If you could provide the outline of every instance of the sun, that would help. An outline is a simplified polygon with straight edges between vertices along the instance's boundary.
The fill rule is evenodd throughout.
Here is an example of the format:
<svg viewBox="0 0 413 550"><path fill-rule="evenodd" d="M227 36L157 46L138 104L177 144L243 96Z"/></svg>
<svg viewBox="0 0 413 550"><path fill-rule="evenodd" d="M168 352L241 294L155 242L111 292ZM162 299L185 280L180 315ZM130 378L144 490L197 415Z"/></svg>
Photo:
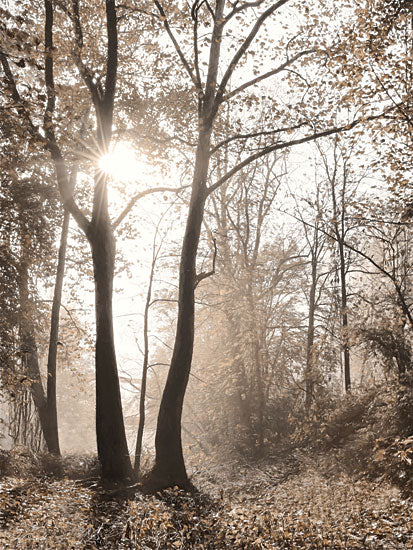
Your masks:
<svg viewBox="0 0 413 550"><path fill-rule="evenodd" d="M129 142L117 142L108 153L102 156L98 161L99 168L113 180L118 182L127 183L147 179L150 169L145 159L139 159L136 152Z"/></svg>

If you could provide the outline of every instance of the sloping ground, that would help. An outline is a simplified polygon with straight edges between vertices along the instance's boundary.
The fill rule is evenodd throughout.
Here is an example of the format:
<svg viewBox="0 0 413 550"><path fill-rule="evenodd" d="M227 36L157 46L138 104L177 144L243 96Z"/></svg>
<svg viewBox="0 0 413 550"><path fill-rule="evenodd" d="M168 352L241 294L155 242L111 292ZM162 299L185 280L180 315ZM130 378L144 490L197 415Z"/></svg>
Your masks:
<svg viewBox="0 0 413 550"><path fill-rule="evenodd" d="M251 469L231 480L215 483L198 478L198 487L208 490L212 496L192 496L176 490L152 497L145 496L139 493L127 495L114 491L108 493L96 487L88 488L73 480L4 478L0 483L0 549L94 549L98 548L113 549L287 549L305 548L310 549L365 548L392 550L413 548L413 512L411 499L402 499L398 489L385 483L376 484L363 480L356 481L344 476L326 478L311 468L304 473L288 476L279 476L275 470L260 471Z"/></svg>

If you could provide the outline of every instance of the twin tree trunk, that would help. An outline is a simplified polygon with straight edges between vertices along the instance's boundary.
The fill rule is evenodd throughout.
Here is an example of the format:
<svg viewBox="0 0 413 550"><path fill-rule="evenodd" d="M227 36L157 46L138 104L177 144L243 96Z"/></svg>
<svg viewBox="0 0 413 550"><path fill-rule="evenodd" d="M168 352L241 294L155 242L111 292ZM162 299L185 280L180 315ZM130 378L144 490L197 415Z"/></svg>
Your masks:
<svg viewBox="0 0 413 550"><path fill-rule="evenodd" d="M206 182L209 162L210 130L201 130L197 150L191 197L190 202L180 261L179 282L178 315L175 342L169 371L159 410L155 442L156 452L155 465L148 479L148 485L158 488L176 485L186 489L190 486L184 462L181 435L181 423L183 403L191 366L194 340L194 325L195 289L197 281L196 268L196 259L207 193Z"/></svg>

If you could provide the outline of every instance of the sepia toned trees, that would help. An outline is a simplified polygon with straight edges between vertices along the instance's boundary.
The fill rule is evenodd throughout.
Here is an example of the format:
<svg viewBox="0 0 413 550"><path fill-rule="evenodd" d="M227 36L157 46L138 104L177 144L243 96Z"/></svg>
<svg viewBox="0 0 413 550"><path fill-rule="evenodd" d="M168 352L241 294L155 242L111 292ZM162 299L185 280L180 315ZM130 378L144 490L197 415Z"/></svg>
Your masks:
<svg viewBox="0 0 413 550"><path fill-rule="evenodd" d="M317 194L310 219L296 201L292 216L300 225L293 237L282 234L283 208L275 209L275 200L293 163L282 153L321 139L351 132L361 141L369 136L386 151L383 173L394 196L405 196L404 218L409 218L406 151L411 129L411 63L408 51L408 10L405 2L368 1L356 7L288 0L247 2L194 2L188 6L160 0L118 4L113 0L96 3L60 0L45 0L43 5L24 2L2 12L0 59L3 73L1 107L7 124L2 136L5 149L24 143L42 164L42 150L51 160L65 212L51 324L46 396L36 397L42 378L28 365L39 416L47 409L44 431L50 452L59 453L55 391L58 324L64 268L65 235L70 214L89 243L92 256L96 320L96 431L103 478L125 482L132 474L122 412L121 393L114 342L112 300L116 250L115 232L139 199L153 192L191 188L180 255L175 338L157 423L155 463L145 482L153 491L168 486L189 487L181 436L183 403L191 371L195 337L195 295L216 278L228 294L220 297L231 306L222 312L228 338L222 344L229 363L224 370L232 386L232 416L240 416L245 439L258 455L264 450L277 391L277 379L289 378L299 389L309 412L317 392L317 355L322 342L316 320L324 297L332 310L332 294L339 298L340 330L345 387L350 392L352 330L351 263L356 254L392 281L402 313L411 325L411 310L407 287L396 272L367 252L364 242L352 241L348 233L358 230L351 195L349 164L361 175L360 148L351 143L345 156L336 140L332 159L320 148L327 186ZM99 159L110 152L114 140L130 138L157 163L173 166L181 183L133 192L126 188L121 211L109 207L110 176L99 167ZM32 301L30 283L32 252L22 228L19 249L30 256L19 265L6 245L1 261L6 278L20 280L20 305L11 294L1 298L15 328L15 310ZM199 249L204 233L209 241L209 267L201 265ZM75 176L78 169L92 188L75 188ZM142 394L145 390L149 350L146 340ZM325 287L336 275L338 284L329 296ZM147 298L145 331L152 287L153 272ZM337 271L325 264L335 253ZM36 351L27 331L25 346ZM395 248L386 228L385 243ZM402 147L391 140L402 133ZM396 84L389 76L397 65ZM139 414L145 419L144 399ZM142 423L137 441L142 442Z"/></svg>

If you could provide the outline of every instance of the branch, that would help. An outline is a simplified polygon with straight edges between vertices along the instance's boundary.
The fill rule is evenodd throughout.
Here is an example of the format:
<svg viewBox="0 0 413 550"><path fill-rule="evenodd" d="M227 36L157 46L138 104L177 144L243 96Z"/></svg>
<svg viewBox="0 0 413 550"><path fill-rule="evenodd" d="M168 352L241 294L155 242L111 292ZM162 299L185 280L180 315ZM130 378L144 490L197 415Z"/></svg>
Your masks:
<svg viewBox="0 0 413 550"><path fill-rule="evenodd" d="M193 21L193 36L194 58L194 65L196 78L199 84L202 86L201 81L201 77L199 65L199 59L198 36L198 13L203 3L202 1L199 5L199 0L196 0L192 7L191 14ZM198 113L200 116L201 110L201 100L203 95L199 94L198 107Z"/></svg>
<svg viewBox="0 0 413 550"><path fill-rule="evenodd" d="M116 8L114 0L106 0L107 41L107 59L106 68L105 91L103 101L106 107L111 109L113 112L113 104L116 85L118 61L118 40L117 27Z"/></svg>
<svg viewBox="0 0 413 550"><path fill-rule="evenodd" d="M166 30L174 46L176 51L193 83L195 87L199 93L203 94L201 83L197 79L193 72L180 47L170 27L164 11L162 6L158 0L153 0L161 16L161 19Z"/></svg>
<svg viewBox="0 0 413 550"><path fill-rule="evenodd" d="M316 50L312 49L303 51L297 54L292 58L288 60L277 68L267 72L245 83L228 94L222 97L220 101L223 102L227 101L234 96L249 87L261 82L261 81L277 74L284 70L300 58L304 56L315 52Z"/></svg>
<svg viewBox="0 0 413 550"><path fill-rule="evenodd" d="M64 207L68 210L84 233L87 235L91 224L75 202L72 192L70 180L65 162L59 147L55 142L49 142L47 148L50 152L54 164L58 186L61 197Z"/></svg>
<svg viewBox="0 0 413 550"><path fill-rule="evenodd" d="M65 12L71 17L75 27L75 34L77 45L80 51L83 47L83 34L80 21L79 6L79 0L72 0L73 13L71 15L69 11Z"/></svg>
<svg viewBox="0 0 413 550"><path fill-rule="evenodd" d="M125 134L135 136L142 140L147 140L154 143L159 144L163 144L168 143L173 141L177 141L189 147L196 148L197 144L184 139L180 137L175 135L171 136L165 134L161 137L157 137L152 135L144 134L140 133L139 130L131 129L120 129L122 130L115 131L114 135L124 136Z"/></svg>
<svg viewBox="0 0 413 550"><path fill-rule="evenodd" d="M160 187L155 188L147 189L138 193L133 197L130 200L126 207L116 219L113 224L113 228L116 229L122 222L132 209L136 202L145 196L159 192L175 192L177 193L185 189L190 186L183 186L178 188Z"/></svg>
<svg viewBox="0 0 413 550"><path fill-rule="evenodd" d="M99 85L95 83L93 72L82 62L81 54L83 47L83 34L81 26L79 10L79 0L72 0L73 13L72 13L65 9L64 11L68 14L74 26L75 36L75 46L72 52L73 57L77 66L81 76L87 87L92 97L93 103L96 105L102 98L102 91Z"/></svg>
<svg viewBox="0 0 413 550"><path fill-rule="evenodd" d="M21 97L18 91L15 80L8 61L7 57L4 52L0 50L0 59L6 79L6 83L12 99L14 103L18 114L24 118L30 129L30 133L38 140L42 143L46 145L46 140L39 132L37 128L33 123L31 119L30 115L25 106L24 101Z"/></svg>
<svg viewBox="0 0 413 550"><path fill-rule="evenodd" d="M226 87L239 61L248 49L261 27L265 20L286 3L290 0L279 0L262 13L251 30L249 34L241 46L235 54L224 75L218 89L215 100L215 111L221 102L225 92Z"/></svg>
<svg viewBox="0 0 413 550"><path fill-rule="evenodd" d="M256 137L275 135L282 132L296 130L308 124L306 121L291 127L283 128L278 129L247 134L239 134L226 139L220 142L210 150L210 157L217 152L217 150L231 142L237 140L246 139L250 139Z"/></svg>
<svg viewBox="0 0 413 550"><path fill-rule="evenodd" d="M50 142L56 143L56 140L53 127L53 116L55 108L56 93L54 83L54 72L53 49L53 26L54 22L53 5L51 0L45 0L45 72L44 70L47 99L43 120L44 131L47 139Z"/></svg>
<svg viewBox="0 0 413 550"><path fill-rule="evenodd" d="M236 7L237 2L234 3L234 7L232 11L227 15L225 19L225 23L226 23L234 16L238 13L245 10L249 8L258 7L265 1L263 0L258 0L254 2L246 2Z"/></svg>
<svg viewBox="0 0 413 550"><path fill-rule="evenodd" d="M280 150L312 141L342 132L351 130L360 123L378 119L383 117L386 113L380 113L382 114L357 119L351 123L344 126L333 128L319 132L316 132L308 136L298 139L285 142L280 142L270 145L251 155L237 165L228 172L214 184L207 189L207 194L209 195L246 166L252 162L268 154L277 150Z"/></svg>
<svg viewBox="0 0 413 550"><path fill-rule="evenodd" d="M59 190L64 206L70 213L84 232L87 233L89 226L89 222L76 204L73 197L73 189L64 159L59 146L58 146L53 126L53 117L55 106L54 72L53 49L53 30L54 20L53 5L51 0L45 0L45 82L47 93L47 103L44 115L44 130L47 141L47 148L51 154L52 159L54 163Z"/></svg>
<svg viewBox="0 0 413 550"><path fill-rule="evenodd" d="M372 65L370 61L369 63L370 67L372 70L376 78L386 94L389 98L396 108L402 115L405 118L409 125L413 125L413 120L409 115L409 114L402 109L402 105L404 105L404 101L403 103L402 98L399 94L397 94L402 102L398 103L394 100L388 89L384 84Z"/></svg>
<svg viewBox="0 0 413 550"><path fill-rule="evenodd" d="M156 303L161 302L178 303L178 300L176 299L156 298L158 299L154 299L150 302L150 306L151 306Z"/></svg>
<svg viewBox="0 0 413 550"><path fill-rule="evenodd" d="M83 213L76 204L71 193L70 179L68 174L66 165L59 147L56 142L52 128L50 119L53 108L53 58L48 55L47 46L45 53L47 62L45 68L45 81L48 88L48 100L45 113L45 126L46 138L41 135L37 128L33 123L29 114L19 93L10 67L7 58L4 53L0 51L0 59L6 78L8 87L15 105L18 114L24 117L30 128L31 134L50 152L55 168L59 191L64 206L70 213L84 232L88 231L89 222ZM50 12L47 12L45 26L46 43L50 44L53 19L50 20Z"/></svg>
<svg viewBox="0 0 413 550"><path fill-rule="evenodd" d="M212 267L211 271L207 272L202 272L196 276L195 285L195 289L201 281L215 274L216 261L217 251L216 239L214 237L213 239L213 243L214 249Z"/></svg>
<svg viewBox="0 0 413 550"><path fill-rule="evenodd" d="M400 286L397 282L396 277L381 266L372 258L362 251L356 248L346 241L342 240L341 242L345 247L359 255L371 263L379 272L392 281L393 284L400 301L400 305L403 312L406 316L412 327L413 325L413 317L410 308L407 304ZM340 240L335 235L328 232L321 228L317 228L328 237L337 242ZM301 220L291 213L285 212L284 213L296 219L302 223L315 229L314 225L301 219Z"/></svg>

